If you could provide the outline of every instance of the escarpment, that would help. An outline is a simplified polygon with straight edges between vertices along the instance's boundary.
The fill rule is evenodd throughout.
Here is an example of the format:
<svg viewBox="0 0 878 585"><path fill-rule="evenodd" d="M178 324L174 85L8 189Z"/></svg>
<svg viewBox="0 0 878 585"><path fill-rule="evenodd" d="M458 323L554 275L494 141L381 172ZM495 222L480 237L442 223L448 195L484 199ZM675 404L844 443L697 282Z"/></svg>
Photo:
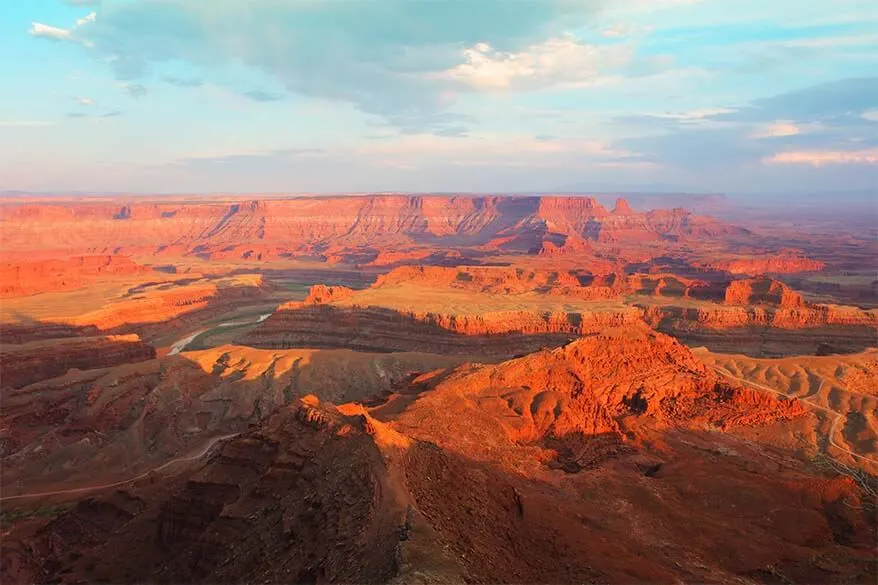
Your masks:
<svg viewBox="0 0 878 585"><path fill-rule="evenodd" d="M153 359L156 355L154 348L141 341L137 334L83 337L72 337L57 339L32 341L20 344L0 343L0 363L2 370L0 381L3 389L20 388L39 381L63 375L70 369L87 370L112 367L122 364Z"/></svg>
<svg viewBox="0 0 878 585"><path fill-rule="evenodd" d="M364 351L413 351L500 358L522 354L546 346L555 347L601 326L640 322L642 311L633 307L617 313L553 313L503 311L469 315L407 312L382 307L321 305L301 306L295 305L281 308L257 328L247 334L240 343L261 348L290 348L295 347L346 348Z"/></svg>

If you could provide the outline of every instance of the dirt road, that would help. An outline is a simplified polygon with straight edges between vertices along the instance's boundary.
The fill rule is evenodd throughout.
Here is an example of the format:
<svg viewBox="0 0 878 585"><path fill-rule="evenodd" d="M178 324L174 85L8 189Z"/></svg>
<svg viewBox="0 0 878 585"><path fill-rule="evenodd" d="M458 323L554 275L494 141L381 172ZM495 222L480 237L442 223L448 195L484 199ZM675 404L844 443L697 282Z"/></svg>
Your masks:
<svg viewBox="0 0 878 585"><path fill-rule="evenodd" d="M35 498L59 495L93 492L120 486L143 479L153 473L159 472L175 464L188 461L194 461L202 458L219 442L238 436L241 433L236 433L215 437L210 440L201 448L192 454L173 459L159 466L128 479L111 483L95 485L71 489L17 495L13 496L0 497L0 502Z"/></svg>
<svg viewBox="0 0 878 585"><path fill-rule="evenodd" d="M828 433L828 442L835 448L850 455L855 458L867 461L874 464L878 464L878 460L870 457L858 454L836 443L834 438L838 431L838 427L845 417L841 414L835 411L816 404L812 401L806 398L797 398L812 408L827 413L834 418ZM788 399L793 397L775 389L757 382L752 381L737 377L717 366L709 366L719 374L729 379L754 388L756 389L770 392ZM820 386L814 394L819 394L826 382L822 380Z"/></svg>

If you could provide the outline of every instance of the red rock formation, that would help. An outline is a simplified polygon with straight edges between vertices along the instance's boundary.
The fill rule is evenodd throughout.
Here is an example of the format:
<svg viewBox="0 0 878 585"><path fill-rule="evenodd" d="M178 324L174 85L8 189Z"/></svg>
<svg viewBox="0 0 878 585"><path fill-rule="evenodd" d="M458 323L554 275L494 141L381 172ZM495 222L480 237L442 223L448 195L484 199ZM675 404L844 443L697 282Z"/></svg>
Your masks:
<svg viewBox="0 0 878 585"><path fill-rule="evenodd" d="M772 433L782 425L801 430L814 423L797 400L784 401L725 383L675 340L636 326L602 332L560 348L493 365L469 365L423 374L375 409L352 404L338 409L310 397L282 407L242 434L225 441L196 464L169 469L84 502L52 519L20 523L3 534L3 583L52 580L121 582L148 577L161 582L350 582L506 582L510 583L766 581L778 573L791 582L866 582L873 573L874 518L861 512L865 495L850 478L823 476L809 463L773 443ZM217 394L189 396L183 380L159 380L173 388L163 429L189 409L179 408L178 399L210 407ZM159 408L164 394L140 384ZM155 425L131 416L133 429ZM160 379L174 375L157 367Z"/></svg>
<svg viewBox="0 0 878 585"><path fill-rule="evenodd" d="M122 256L103 255L101 256L81 256L57 260L44 259L30 260L24 259L2 263L0 269L0 297L20 296L81 288L102 277L111 276L142 274L149 272L150 268L136 263L128 257Z"/></svg>
<svg viewBox="0 0 878 585"><path fill-rule="evenodd" d="M388 195L384 196L316 197L225 202L152 202L121 200L104 202L5 204L3 211L3 244L6 251L30 251L38 240L40 250L49 253L64 251L153 254L186 254L204 258L264 260L289 256L324 257L329 261L349 261L368 247L372 258L362 257L363 262L374 261L377 253L388 247L405 253L407 248L481 246L517 253L538 253L545 242L561 247L568 237L573 247L578 239L608 241L632 238L632 242L734 234L741 230L680 210L633 213L623 204L613 215L590 197L469 197Z"/></svg>
<svg viewBox="0 0 878 585"><path fill-rule="evenodd" d="M617 198L615 205L611 213L614 215L632 215L635 213L630 206L627 200L623 198Z"/></svg>
<svg viewBox="0 0 878 585"><path fill-rule="evenodd" d="M257 328L246 335L241 342L255 347L270 348L314 347L321 348L346 348L364 351L411 351L489 357L510 357L548 346L559 346L577 336L603 327L641 322L642 309L631 307L612 312L563 313L516 311L490 312L476 315L403 312L379 307L341 307L330 305L291 304L283 306Z"/></svg>
<svg viewBox="0 0 878 585"><path fill-rule="evenodd" d="M790 249L768 254L762 254L757 257L740 258L722 261L712 261L706 264L707 268L726 271L732 274L758 275L767 274L783 274L823 270L825 266L824 262L806 257L799 251Z"/></svg>
<svg viewBox="0 0 878 585"><path fill-rule="evenodd" d="M793 291L786 285L778 281L766 278L758 278L732 281L726 289L725 298L725 303L731 305L771 305L783 309L805 308L806 304L802 295Z"/></svg>
<svg viewBox="0 0 878 585"><path fill-rule="evenodd" d="M341 286L313 285L309 290L309 293L303 303L305 305L311 305L328 303L350 297L355 291L347 287Z"/></svg>
<svg viewBox="0 0 878 585"><path fill-rule="evenodd" d="M100 309L79 315L72 320L75 325L86 327L94 326L103 331L133 331L149 336L178 330L186 325L188 320L205 318L228 310L243 300L253 301L265 297L269 287L260 275L244 275L215 279L210 278L198 279L193 282L151 284L143 287L135 294L107 304Z"/></svg>
<svg viewBox="0 0 878 585"><path fill-rule="evenodd" d="M125 582L147 577L158 582L180 583L307 582L383 583L396 574L398 563L399 529L405 522L405 510L396 499L382 456L372 439L364 432L360 418L340 415L332 405L317 407L315 401L302 401L280 409L257 428L220 445L216 455L198 472L187 471L185 482L173 481L139 493L119 492L80 503L64 515L26 536L17 534L4 542L3 583L29 583L44 580L48 574L57 574L74 581Z"/></svg>
<svg viewBox="0 0 878 585"><path fill-rule="evenodd" d="M43 380L63 375L70 369L88 370L153 359L156 354L152 347L142 342L137 335L112 335L96 337L76 337L38 341L20 344L0 344L0 363L2 370L0 381L3 389L18 388Z"/></svg>

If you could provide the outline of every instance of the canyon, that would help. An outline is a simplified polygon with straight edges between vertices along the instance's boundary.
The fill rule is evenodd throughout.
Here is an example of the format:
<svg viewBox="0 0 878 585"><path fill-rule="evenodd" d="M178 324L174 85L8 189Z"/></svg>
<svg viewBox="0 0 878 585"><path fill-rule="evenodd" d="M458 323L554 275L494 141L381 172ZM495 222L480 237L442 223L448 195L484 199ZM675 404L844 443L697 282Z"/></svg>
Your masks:
<svg viewBox="0 0 878 585"><path fill-rule="evenodd" d="M10 197L0 200L0 500L3 536L0 576L4 583L175 582L565 583L574 582L848 583L873 581L878 483L878 274L876 241L867 227L807 232L816 222L742 221L700 215L678 207L638 211L625 197L376 194L335 196Z"/></svg>

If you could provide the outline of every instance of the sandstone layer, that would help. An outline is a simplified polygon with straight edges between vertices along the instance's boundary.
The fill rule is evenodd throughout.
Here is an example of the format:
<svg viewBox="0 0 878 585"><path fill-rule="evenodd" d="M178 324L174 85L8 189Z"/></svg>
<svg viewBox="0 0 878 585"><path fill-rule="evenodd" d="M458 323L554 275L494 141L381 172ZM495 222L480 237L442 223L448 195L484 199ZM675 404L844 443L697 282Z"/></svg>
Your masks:
<svg viewBox="0 0 878 585"><path fill-rule="evenodd" d="M115 255L101 255L99 256L81 256L57 260L26 260L10 261L0 264L0 297L10 297L81 288L101 278L124 275L144 275L152 270L148 267L138 264L127 257Z"/></svg>
<svg viewBox="0 0 878 585"><path fill-rule="evenodd" d="M34 341L20 344L0 343L0 367L2 371L0 378L0 389L20 388L39 381L61 376L71 369L86 370L109 367L131 362L138 362L153 359L156 354L154 348L142 342L136 334L86 337L74 337L51 340Z"/></svg>

